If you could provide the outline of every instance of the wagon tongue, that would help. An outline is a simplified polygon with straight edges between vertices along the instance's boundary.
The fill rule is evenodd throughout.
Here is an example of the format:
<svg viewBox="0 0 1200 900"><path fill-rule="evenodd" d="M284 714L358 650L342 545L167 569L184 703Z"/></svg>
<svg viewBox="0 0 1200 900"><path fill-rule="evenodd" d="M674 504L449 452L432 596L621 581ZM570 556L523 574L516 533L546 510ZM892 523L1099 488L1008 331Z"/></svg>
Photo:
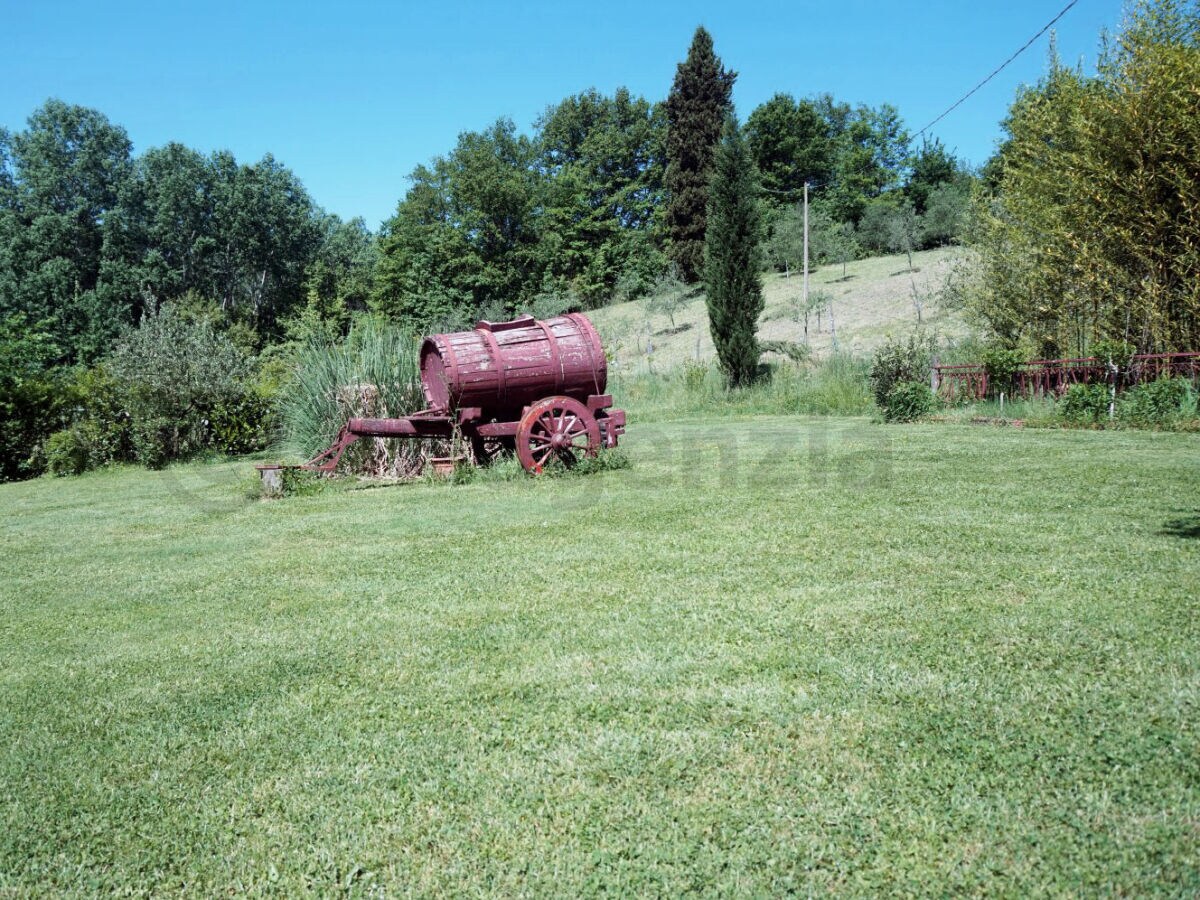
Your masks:
<svg viewBox="0 0 1200 900"><path fill-rule="evenodd" d="M256 465L265 490L269 494L277 494L282 492L282 470L302 470L330 474L334 472L345 450L361 436L352 429L354 419L340 429L340 433L334 443L305 463L294 465L270 464Z"/></svg>
<svg viewBox="0 0 1200 900"><path fill-rule="evenodd" d="M450 431L448 418L435 410L424 410L402 418L352 418L342 428L333 444L306 462L298 465L269 464L255 466L268 492L278 492L281 487L281 471L285 469L305 470L326 474L333 474L346 449L360 437L402 437L413 438L445 436Z"/></svg>

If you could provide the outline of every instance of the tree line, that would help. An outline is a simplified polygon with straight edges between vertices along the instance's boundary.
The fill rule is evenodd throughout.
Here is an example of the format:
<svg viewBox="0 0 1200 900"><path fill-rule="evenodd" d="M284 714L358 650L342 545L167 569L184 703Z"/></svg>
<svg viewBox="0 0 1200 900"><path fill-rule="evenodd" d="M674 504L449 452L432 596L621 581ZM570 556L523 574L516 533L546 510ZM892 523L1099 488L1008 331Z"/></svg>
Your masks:
<svg viewBox="0 0 1200 900"><path fill-rule="evenodd" d="M893 106L852 106L826 94L773 96L738 124L730 99L737 75L723 65L706 30L698 28L665 101L588 89L548 107L527 135L503 117L483 130L463 132L452 149L415 168L394 214L379 233L321 210L292 172L270 156L250 163L173 144L134 155L127 133L99 112L51 99L31 115L24 130L0 136L0 476L37 473L45 435L74 421L79 409L107 409L117 420L158 397L135 431L120 426L103 443L159 462L181 448L246 446L258 439L255 423L286 376L289 347L309 338L339 339L357 314L371 312L419 331L529 311L542 315L640 297L663 285L705 284L711 322L728 324L714 338L731 384L754 380L763 265L786 273L802 264L801 196L809 188L811 256L834 264L879 251L908 252L968 236L976 262L954 288L970 315L1000 344L1044 354L1083 351L1100 339L1121 339L1141 350L1194 349L1200 342L1200 211L1198 14L1188 0L1138 0L1121 32L1109 41L1095 77L1053 62L1045 79L1019 94L1005 122L1006 140L982 172L975 174L935 139L916 147ZM220 397L189 394L203 367L172 351L172 388L154 382L155 343L132 334L141 322L162 340L231 362ZM200 426L168 434L169 406L182 398ZM143 367L147 381L112 379Z"/></svg>
<svg viewBox="0 0 1200 900"><path fill-rule="evenodd" d="M97 111L50 100L30 117L26 130L12 135L0 130L0 318L8 329L42 333L57 349L56 360L66 364L94 362L110 350L119 333L168 301L210 305L226 324L245 333L245 341L260 346L282 335L282 323L303 303L332 295L366 307L375 256L375 240L360 219L346 222L317 208L296 175L269 155L254 163L239 163L228 151L205 155L175 143L134 156L128 134Z"/></svg>
<svg viewBox="0 0 1200 900"><path fill-rule="evenodd" d="M1200 83L1200 7L1192 0L1142 0L1131 5L1120 31L1105 40L1094 76L1062 63L1053 50L1046 76L1019 93L1004 122L1005 139L985 174L989 189L976 197L972 241L979 258L962 285L963 300L977 322L1005 346L1019 348L1029 356L1085 355L1098 343L1117 341L1140 353L1200 350Z"/></svg>
<svg viewBox="0 0 1200 900"><path fill-rule="evenodd" d="M536 122L533 135L520 135L510 119L501 119L482 131L462 133L452 151L412 171L410 188L381 233L376 305L391 316L429 322L456 318L463 310L500 317L540 302L586 308L645 295L668 268L688 284L701 281L710 171L737 74L723 67L707 31L700 28L667 99L658 104L620 89L608 96L589 89L548 108ZM906 216L923 224L909 231L916 249L951 242L961 233L973 178L969 168L934 140L912 151L905 126L895 107L850 106L827 94L801 99L779 93L753 111L741 132L758 173L755 192L763 206L769 264L782 271L799 263L798 205L805 181L812 186L813 245L820 262L894 250L893 220Z"/></svg>
<svg viewBox="0 0 1200 900"><path fill-rule="evenodd" d="M345 329L351 313L371 309L418 327L507 315L524 308L586 307L645 294L671 266L690 284L701 279L708 172L725 115L689 121L687 91L708 91L724 110L737 75L723 68L707 31L698 28L686 63L691 80L677 84L663 103L618 90L608 95L586 90L547 107L528 136L503 117L480 131L464 132L450 151L416 167L395 213L375 236L360 219L345 222L317 207L295 174L270 156L245 164L226 151L205 155L175 142L134 155L127 132L98 111L50 99L14 134L0 128L0 318L9 329L36 330L52 340L63 363L88 363L102 357L120 332L169 300L213 305L224 323L259 348L284 338L288 322L305 314ZM965 197L969 173L937 143L909 154L907 133L895 107L852 107L826 94L800 100L780 93L753 111L742 130L760 178L771 264L781 269L796 266L796 202L805 180L814 186L814 249L822 260L889 248L888 219L904 208L944 224L926 229L921 242L952 240L958 229L943 194Z"/></svg>

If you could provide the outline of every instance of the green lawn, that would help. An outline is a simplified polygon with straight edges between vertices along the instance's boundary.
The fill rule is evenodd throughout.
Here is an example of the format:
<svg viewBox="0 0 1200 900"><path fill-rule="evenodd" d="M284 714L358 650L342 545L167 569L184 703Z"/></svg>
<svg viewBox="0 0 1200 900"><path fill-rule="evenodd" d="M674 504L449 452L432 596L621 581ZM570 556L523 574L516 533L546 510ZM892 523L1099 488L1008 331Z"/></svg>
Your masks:
<svg viewBox="0 0 1200 900"><path fill-rule="evenodd" d="M130 469L0 487L0 896L65 892L397 894L777 894L781 893L1196 894L1200 880L1200 444L1194 435L1014 430L963 426L882 427L857 420L754 418L629 425L631 468L583 478L331 491L269 503L245 499L246 463L184 466L156 474Z"/></svg>

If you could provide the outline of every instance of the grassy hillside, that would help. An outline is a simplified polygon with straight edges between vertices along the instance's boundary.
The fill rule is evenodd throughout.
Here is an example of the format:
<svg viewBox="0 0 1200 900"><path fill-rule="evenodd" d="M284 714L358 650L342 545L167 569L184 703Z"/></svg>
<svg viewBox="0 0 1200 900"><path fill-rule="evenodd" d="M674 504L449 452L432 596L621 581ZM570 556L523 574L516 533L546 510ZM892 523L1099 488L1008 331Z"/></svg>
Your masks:
<svg viewBox="0 0 1200 900"><path fill-rule="evenodd" d="M629 895L826 893L1193 894L1200 890L1200 614L1200 467L1192 435L871 426L863 420L748 417L630 424L631 469L583 478L333 491L271 503L246 499L247 463L179 466L157 473L128 469L0 486L0 895L270 893Z"/></svg>
<svg viewBox="0 0 1200 900"><path fill-rule="evenodd" d="M918 319L912 298L914 285L924 305L922 320L945 337L956 338L969 333L957 312L940 308L935 298L961 249L940 249L914 254L915 273L909 274L906 256L876 257L847 264L845 276L841 266L825 266L810 275L810 292L824 291L832 296L837 343L839 350L861 355L874 349L888 333L908 330ZM626 373L668 369L687 359L713 360L714 353L702 294L698 290L693 300L675 318L674 329L665 314L649 315L645 300L613 305L589 313L616 358L616 368ZM764 276L765 308L759 332L760 339L804 342L803 323L796 319L795 306L803 291L801 275L794 273L789 278L773 273ZM810 318L809 343L817 355L828 355L835 339L827 316L822 318L819 332L815 315ZM646 354L647 343L654 349Z"/></svg>

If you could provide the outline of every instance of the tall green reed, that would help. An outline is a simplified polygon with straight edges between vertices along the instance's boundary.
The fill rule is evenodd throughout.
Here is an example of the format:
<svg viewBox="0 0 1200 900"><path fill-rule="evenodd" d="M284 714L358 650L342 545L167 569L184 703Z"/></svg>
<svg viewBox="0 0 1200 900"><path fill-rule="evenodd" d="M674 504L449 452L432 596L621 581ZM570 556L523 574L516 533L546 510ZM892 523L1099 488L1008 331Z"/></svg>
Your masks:
<svg viewBox="0 0 1200 900"><path fill-rule="evenodd" d="M284 428L284 449L307 459L332 444L345 422L352 417L400 417L422 409L425 404L419 377L419 338L401 327L369 316L356 321L344 341L334 342L318 338L309 340L297 353L294 373L280 392L280 410ZM351 446L343 459L344 470L377 475L409 476L418 473L425 458L441 448L432 448L423 441L364 439Z"/></svg>

